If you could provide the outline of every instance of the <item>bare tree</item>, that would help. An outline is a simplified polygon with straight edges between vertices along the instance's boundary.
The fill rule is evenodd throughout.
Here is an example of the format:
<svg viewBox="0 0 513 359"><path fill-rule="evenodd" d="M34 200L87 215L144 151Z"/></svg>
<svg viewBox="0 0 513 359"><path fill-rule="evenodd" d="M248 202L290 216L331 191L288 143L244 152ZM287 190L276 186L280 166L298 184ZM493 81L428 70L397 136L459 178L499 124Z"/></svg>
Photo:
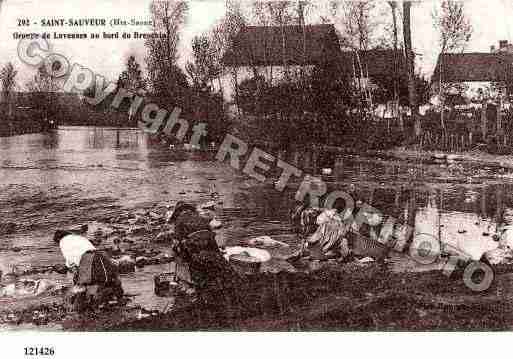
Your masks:
<svg viewBox="0 0 513 359"><path fill-rule="evenodd" d="M344 35L353 48L360 50L366 50L370 48L376 26L376 22L372 18L372 13L376 6L376 2L372 0L356 1L343 1L335 0L330 2L331 10L333 17L339 17L342 23Z"/></svg>
<svg viewBox="0 0 513 359"><path fill-rule="evenodd" d="M235 38L244 27L246 26L247 20L243 13L239 2L235 1L227 1L226 8L226 15L217 25L212 28L208 35L208 40L210 44L212 66L218 80L220 89L222 91L221 77L226 73L226 69L222 61L224 54L231 49Z"/></svg>
<svg viewBox="0 0 513 359"><path fill-rule="evenodd" d="M399 79L398 70L398 60L397 56L398 52L398 34L397 11L397 1L387 1L391 9L392 19L392 27L394 56L394 104L396 111L399 116L399 120L401 129L403 128L403 122L402 117L399 113L398 83Z"/></svg>
<svg viewBox="0 0 513 359"><path fill-rule="evenodd" d="M11 61L4 66L0 72L0 77L2 86L2 90L4 98L8 108L7 115L8 118L12 118L13 114L13 94L16 84L15 78L17 73Z"/></svg>
<svg viewBox="0 0 513 359"><path fill-rule="evenodd" d="M401 7L398 0L393 0L380 3L376 8L376 13L373 17L376 27L376 35L372 42L373 47L377 47L391 49L396 47L401 48L402 46L402 41L398 34L402 32L401 25Z"/></svg>
<svg viewBox="0 0 513 359"><path fill-rule="evenodd" d="M232 48L236 37L247 24L248 20L242 10L240 2L235 0L229 0L226 4L226 13L224 18L212 29L210 36L213 43L213 47L216 51L219 58L227 51Z"/></svg>
<svg viewBox="0 0 513 359"><path fill-rule="evenodd" d="M290 25L295 23L296 15L294 4L290 1L254 1L252 7L252 16L255 23L262 26L266 29L270 26L276 26L280 27L281 35L282 61L282 65L284 69L286 78L289 78L289 66L286 51L286 43L285 26ZM259 75L257 66L253 66L254 78ZM265 48L265 47L269 46L268 42L261 45ZM264 50L264 54L268 52ZM272 72L272 66L271 68L271 74Z"/></svg>
<svg viewBox="0 0 513 359"><path fill-rule="evenodd" d="M224 31L222 24L218 24L211 29L208 35L211 47L211 58L213 70L218 83L219 91L224 99L224 93L223 84L221 79L226 72L226 69L223 63L223 56L226 51L226 46L227 42L225 38Z"/></svg>
<svg viewBox="0 0 513 359"><path fill-rule="evenodd" d="M411 117L413 121L415 134L417 137L421 135L421 128L420 117L418 113L418 105L415 81L414 64L414 54L412 49L411 28L411 1L403 1L403 33L407 67L408 75L408 88Z"/></svg>
<svg viewBox="0 0 513 359"><path fill-rule="evenodd" d="M226 6L226 13L225 17L221 20L220 27L222 36L224 44L226 48L230 48L237 34L247 25L248 21L242 9L240 2L235 0L228 0Z"/></svg>
<svg viewBox="0 0 513 359"><path fill-rule="evenodd" d="M213 55L213 59L218 65L217 77L219 86L222 92L221 77L228 72L230 76L230 82L234 89L235 93L234 98L239 112L240 110L238 99L239 99L238 82L238 68L234 66L227 68L223 65L222 58L228 51L233 48L235 38L246 25L248 21L242 10L240 2L236 0L228 0L226 3L226 12L225 16L211 31L210 36L212 43Z"/></svg>
<svg viewBox="0 0 513 359"><path fill-rule="evenodd" d="M395 51L397 51L398 47L398 34L397 13L397 1L388 1L388 3L391 8L392 17L393 35L393 46Z"/></svg>
<svg viewBox="0 0 513 359"><path fill-rule="evenodd" d="M276 26L280 28L281 42L281 48L283 75L281 81L287 82L291 85L297 86L299 84L304 91L305 86L304 82L306 77L305 73L307 53L305 21L305 17L311 2L299 0L300 1L258 1L253 3L252 12L256 22L261 25L266 26ZM287 41L291 41L287 37L286 27L292 25L298 25L301 27L302 37L301 59L299 63L300 67L299 72L295 71L294 72L288 57L290 54L287 50ZM257 97L261 97L262 81L257 81ZM272 82L273 70L272 66L269 65L271 82ZM258 75L258 69L254 68L255 79ZM290 86L284 86L281 90L290 89ZM263 47L269 46L269 44L263 43ZM280 115L283 116L283 106ZM305 100L300 103L305 103Z"/></svg>
<svg viewBox="0 0 513 359"><path fill-rule="evenodd" d="M126 64L126 69L119 76L117 84L119 88L123 88L129 90L133 95L140 94L146 90L146 82L142 75L142 71L140 66L136 59L134 55L129 56ZM130 122L133 116L132 107L130 107L128 111L128 118Z"/></svg>
<svg viewBox="0 0 513 359"><path fill-rule="evenodd" d="M216 93L214 87L214 79L219 76L219 66L214 51L213 40L206 34L195 36L192 40L192 61L188 61L185 67L187 73L192 83L190 95L195 115L201 116L203 120L209 121L209 131L211 135L214 133L221 134L225 128L224 115L223 97Z"/></svg>
<svg viewBox="0 0 513 359"><path fill-rule="evenodd" d="M212 43L209 37L205 35L195 36L192 41L193 61L188 61L186 65L186 71L190 78L195 88L200 89L205 89L210 83L213 87L212 81L216 76L217 69L215 67L216 64L212 60L213 54Z"/></svg>
<svg viewBox="0 0 513 359"><path fill-rule="evenodd" d="M376 7L376 2L373 0L351 1L332 0L329 4L332 18L336 19L341 25L342 37L342 41L348 45L353 49L359 73L359 75L355 66L354 71L355 79L359 79L357 88L360 99L372 108L372 98L370 90L361 80L368 77L365 71L366 67L361 60L361 51L368 50L372 45L377 23L373 17L373 13Z"/></svg>
<svg viewBox="0 0 513 359"><path fill-rule="evenodd" d="M146 60L147 64L150 84L154 93L159 96L171 97L178 101L183 94L183 88L186 84L185 76L177 65L178 53L177 49L180 37L180 32L186 21L188 10L188 4L183 1L153 1L150 6L150 10L153 22L153 32L154 36L145 42L148 52Z"/></svg>
<svg viewBox="0 0 513 359"><path fill-rule="evenodd" d="M432 15L434 27L438 32L440 51L440 55L449 52L463 52L467 45L472 35L473 29L469 19L466 16L464 10L464 2L443 0L438 8L434 9ZM438 85L440 99L442 104L440 116L440 124L442 129L445 129L444 112L445 105L443 100L444 94L448 88L452 87L451 84L444 84L443 79L443 73L442 62L440 62Z"/></svg>
<svg viewBox="0 0 513 359"><path fill-rule="evenodd" d="M435 8L432 14L434 26L438 32L440 49L440 53L451 52L463 52L465 49L473 33L473 29L469 19L466 17L464 9L464 2L458 1L443 0L440 5L439 9Z"/></svg>
<svg viewBox="0 0 513 359"><path fill-rule="evenodd" d="M54 77L49 73L44 65L41 65L38 69L36 74L33 79L26 84L26 87L31 94L30 99L31 103L37 108L43 109L45 117L49 117L56 112L57 104L57 98L56 93L60 89Z"/></svg>
<svg viewBox="0 0 513 359"><path fill-rule="evenodd" d="M124 88L129 90L133 92L133 93L137 93L146 88L146 83L142 75L142 71L140 66L134 55L129 56L126 64L126 69L120 75L118 79L118 87Z"/></svg>
<svg viewBox="0 0 513 359"><path fill-rule="evenodd" d="M295 16L295 12L294 3L290 1L270 1L266 2L262 1L255 1L252 6L254 18L257 24L265 26L272 25L285 25L290 24L294 22Z"/></svg>

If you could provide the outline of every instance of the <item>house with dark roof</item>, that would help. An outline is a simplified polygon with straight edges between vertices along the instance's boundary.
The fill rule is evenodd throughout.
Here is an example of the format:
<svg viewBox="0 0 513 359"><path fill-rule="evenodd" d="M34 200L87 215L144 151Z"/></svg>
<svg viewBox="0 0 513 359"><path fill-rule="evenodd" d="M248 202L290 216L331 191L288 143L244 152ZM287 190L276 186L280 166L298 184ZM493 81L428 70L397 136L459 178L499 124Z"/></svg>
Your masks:
<svg viewBox="0 0 513 359"><path fill-rule="evenodd" d="M397 70L397 77L407 80L407 72L406 61L404 53L402 50L395 51L391 49L371 49L373 50L355 51L343 51L339 68L344 73L357 77L379 78L387 76L393 76Z"/></svg>
<svg viewBox="0 0 513 359"><path fill-rule="evenodd" d="M510 107L507 99L512 90L513 80L513 53L507 51L507 41L500 41L500 51L495 51L493 47L491 53L450 53L440 54L432 78L432 84L447 84L464 83L468 85L464 94L445 90L445 99L442 103L440 96L436 101L440 104L463 105L463 107L481 107L481 129L483 137L488 133L487 116L486 108L491 101L496 107L496 118L494 131L498 134L503 134L502 109ZM476 104L468 103L473 98L484 102ZM492 96L483 95L488 87ZM493 88L487 85L492 83L498 84ZM444 88L440 86L440 91Z"/></svg>
<svg viewBox="0 0 513 359"><path fill-rule="evenodd" d="M341 50L339 39L334 26L330 24L300 26L296 25L281 26L248 26L242 29L235 38L231 47L224 55L222 60L225 66L232 67L255 67L259 68L289 66L324 66L329 65L342 74L354 77L373 77L390 76L395 73L395 68L397 62L397 73L406 76L406 63L403 51L397 51L386 49L377 49L361 51Z"/></svg>
<svg viewBox="0 0 513 359"><path fill-rule="evenodd" d="M464 82L510 82L513 78L513 54L504 52L498 52L496 53L445 53L439 55L432 79L433 82L451 83Z"/></svg>
<svg viewBox="0 0 513 359"><path fill-rule="evenodd" d="M234 38L230 48L224 53L222 61L225 66L235 69L232 73L235 77L235 88L228 87L224 93L229 98L233 96L232 89L237 95L240 84L257 76L264 78L271 83L283 78L287 74L295 78L304 71L309 72L316 67L322 67L332 72L339 63L341 51L338 37L334 25L317 25L255 26L244 26ZM237 110L240 111L238 97L234 96Z"/></svg>
<svg viewBox="0 0 513 359"><path fill-rule="evenodd" d="M318 65L336 61L341 55L339 40L333 25L324 24L322 25L308 25L302 26L298 25L276 26L246 26L236 36L231 47L224 55L222 60L225 65L231 67L241 67L296 66Z"/></svg>
<svg viewBox="0 0 513 359"><path fill-rule="evenodd" d="M316 67L322 67L334 75L328 78L341 79L366 87L369 83L369 79L381 84L386 83L389 88L395 81L407 83L406 61L403 50L377 49L363 51L349 50L342 50L335 27L331 24L316 25L258 26L246 26L235 37L231 46L225 53L222 60L225 66L237 68L237 85L245 79L253 77L257 73L271 81L283 75L285 68L293 72L299 69L308 71Z"/></svg>

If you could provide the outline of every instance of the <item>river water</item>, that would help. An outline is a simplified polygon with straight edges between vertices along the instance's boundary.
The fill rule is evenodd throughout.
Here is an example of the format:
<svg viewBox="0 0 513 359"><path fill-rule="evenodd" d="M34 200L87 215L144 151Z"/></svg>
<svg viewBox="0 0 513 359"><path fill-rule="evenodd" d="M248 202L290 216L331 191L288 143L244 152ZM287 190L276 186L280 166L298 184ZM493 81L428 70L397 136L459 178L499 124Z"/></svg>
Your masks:
<svg viewBox="0 0 513 359"><path fill-rule="evenodd" d="M300 179L291 180L291 187L280 193L273 188L273 178L262 184L224 163L216 161L213 153L185 152L171 149L153 141L136 129L95 128L91 127L61 127L56 132L0 138L0 223L15 223L13 233L0 235L0 270L13 265L46 265L64 262L51 237L56 228L65 228L102 219L121 210L146 207L156 204L173 204L182 198L197 203L210 200L213 192L218 192L223 205L217 211L224 225L219 234L220 241L237 246L253 236L266 235L291 244L291 251L297 243L288 219L288 213L294 202L294 193ZM513 223L513 173L498 168L458 163L423 163L415 161L406 162L383 158L305 152L275 153L268 151L309 173L316 174L324 167L334 168L332 175L323 177L330 189L344 189L354 185L359 199L374 206L385 214L415 225L415 231L441 237L443 242L476 258L484 252L497 246L492 237L500 227ZM168 270L168 266L148 266L122 278L126 292L137 294L134 301L147 307L161 308L169 304L169 299L156 298L153 294L153 274ZM418 267L405 259L394 264L396 271ZM55 274L39 275L64 283L71 279Z"/></svg>

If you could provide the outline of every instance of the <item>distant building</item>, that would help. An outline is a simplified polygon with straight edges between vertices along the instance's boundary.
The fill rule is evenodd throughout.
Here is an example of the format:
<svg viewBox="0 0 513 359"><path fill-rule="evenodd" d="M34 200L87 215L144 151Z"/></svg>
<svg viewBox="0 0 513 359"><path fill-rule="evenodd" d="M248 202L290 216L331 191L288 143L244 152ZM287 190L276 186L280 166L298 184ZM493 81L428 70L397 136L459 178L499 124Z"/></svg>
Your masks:
<svg viewBox="0 0 513 359"><path fill-rule="evenodd" d="M225 53L222 60L225 66L240 68L251 68L255 67L259 69L290 67L330 66L345 74L358 77L362 74L372 77L394 74L394 64L397 59L400 74L404 74L406 70L403 51L397 51L394 56L394 51L377 49L364 51L358 51L358 57L355 51L342 51L336 31L332 24L301 26L297 25L279 26L247 26L235 37L232 47Z"/></svg>
<svg viewBox="0 0 513 359"><path fill-rule="evenodd" d="M484 137L487 133L486 110L487 104L491 102L497 106L496 117L496 132L502 134L503 129L502 118L503 110L509 108L508 94L511 93L513 82L513 53L510 46L506 40L501 40L499 44L499 49L491 48L491 53L447 53L439 55L432 79L432 83L438 87L439 93L443 97L437 96L431 101L440 105L444 104L454 106L458 105L462 108L483 107L482 117L482 132ZM446 89L442 85L449 84L453 88ZM460 86L454 84L465 84Z"/></svg>
<svg viewBox="0 0 513 359"><path fill-rule="evenodd" d="M484 88L491 89L490 84L494 83L504 86L509 89L513 83L513 45L506 40L500 40L498 48L492 45L489 53L482 52L462 53L447 53L439 55L432 79L433 84L464 83L468 88L466 97L474 97L478 92Z"/></svg>
<svg viewBox="0 0 513 359"><path fill-rule="evenodd" d="M245 26L235 38L232 47L224 54L223 61L226 66L240 67L245 66L297 66L312 65L334 61L340 54L340 48L334 25L287 25L288 26Z"/></svg>
<svg viewBox="0 0 513 359"><path fill-rule="evenodd" d="M397 75L397 80L403 82L407 82L407 74L406 59L402 50L395 51L388 49L371 49L373 50L355 51L343 51L340 60L339 70L346 76L353 77L357 79L363 79L363 82L369 81L369 79L379 80L392 79Z"/></svg>
<svg viewBox="0 0 513 359"><path fill-rule="evenodd" d="M237 68L237 84L243 80L252 77L256 72L271 82L282 77L285 69L293 73L300 70L308 72L316 66L323 67L334 73L334 77L340 77L366 88L370 83L370 79L393 81L396 73L398 81L407 81L407 76L405 56L402 50L377 49L362 51L342 50L335 27L331 24L314 25L260 26L248 26L242 29L236 36L231 47L224 55L222 61L226 67Z"/></svg>
<svg viewBox="0 0 513 359"><path fill-rule="evenodd" d="M507 41L509 40L501 40L500 39L498 48L497 48L493 45L491 46L490 51L492 53L505 53L503 52L509 53L513 53L513 44L511 44Z"/></svg>
<svg viewBox="0 0 513 359"><path fill-rule="evenodd" d="M438 59L432 79L433 81L445 83L466 82L504 82L512 80L513 70L513 53L505 52L485 53L448 53L440 54Z"/></svg>
<svg viewBox="0 0 513 359"><path fill-rule="evenodd" d="M291 71L301 68L312 68L316 66L337 66L341 55L339 40L333 25L289 25L285 26L245 26L235 38L232 46L224 55L222 60L225 66L238 68L242 78L249 76L256 68L262 76L272 80L282 75L285 68Z"/></svg>

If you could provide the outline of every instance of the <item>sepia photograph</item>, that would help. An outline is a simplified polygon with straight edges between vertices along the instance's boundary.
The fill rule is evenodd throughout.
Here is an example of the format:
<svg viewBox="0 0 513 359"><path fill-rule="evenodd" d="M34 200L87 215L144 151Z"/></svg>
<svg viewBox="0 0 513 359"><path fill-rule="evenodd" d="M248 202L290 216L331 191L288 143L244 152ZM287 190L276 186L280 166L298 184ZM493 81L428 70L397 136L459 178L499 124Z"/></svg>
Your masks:
<svg viewBox="0 0 513 359"><path fill-rule="evenodd" d="M0 0L0 332L83 332L455 332L512 331L513 323L513 139L513 12L513 2L504 0L470 1L297 0L283 1L220 0L158 1L91 0L86 2L55 0ZM24 356L54 356L56 348L25 343Z"/></svg>

